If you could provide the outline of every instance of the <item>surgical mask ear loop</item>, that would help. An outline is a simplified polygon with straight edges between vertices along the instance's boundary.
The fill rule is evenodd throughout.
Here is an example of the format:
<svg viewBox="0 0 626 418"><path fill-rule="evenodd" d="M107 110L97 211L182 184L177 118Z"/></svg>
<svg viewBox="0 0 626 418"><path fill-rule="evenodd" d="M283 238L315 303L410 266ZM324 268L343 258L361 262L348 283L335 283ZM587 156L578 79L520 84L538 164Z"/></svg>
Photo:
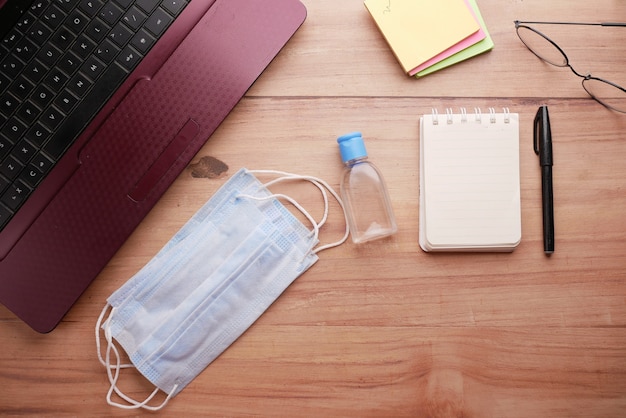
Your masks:
<svg viewBox="0 0 626 418"><path fill-rule="evenodd" d="M96 343L96 347L99 361L103 366L112 368L116 367L109 364L108 366L103 357L101 351L101 339L100 335L103 320L106 313L110 307L110 305L106 304L99 317L96 323L95 331ZM120 364L117 368L134 368L134 365L130 364ZM108 343L110 336L106 334L109 329L106 325L103 329L105 333L105 338Z"/></svg>
<svg viewBox="0 0 626 418"><path fill-rule="evenodd" d="M260 197L243 194L238 196L238 198L244 198L257 201L263 201L268 200L274 198L287 200L289 202L301 212L309 221L313 226L314 230L313 231L315 238L317 239L319 235L319 225L316 223L314 218L294 199L286 195L282 194L274 194L267 196Z"/></svg>
<svg viewBox="0 0 626 418"><path fill-rule="evenodd" d="M314 180L308 180L313 184L319 189L323 197L324 201L324 214L322 218L318 224L317 224L320 229L323 226L327 220L329 209L328 195L326 189L318 182ZM289 177L281 177L271 181L262 185L267 188L268 188L275 184L282 182L296 180L305 180L302 178L297 176L293 176Z"/></svg>
<svg viewBox="0 0 626 418"><path fill-rule="evenodd" d="M316 185L321 190L320 185L322 186L331 193L341 207L346 225L344 236L338 241L320 246L313 250L313 253L317 253L330 248L336 247L344 243L349 238L349 227L347 221L347 214L343 202L334 189L323 180L316 177L295 174L287 172L271 170L247 170L251 173L264 174L271 174L283 176L270 182L266 183L265 188L268 185L274 184L280 181L293 180L301 180L308 181ZM303 214L311 221L314 226L315 233L317 238L320 225L310 220L313 219L302 207ZM327 201L325 201L325 213L322 221L325 222L328 214L328 210ZM294 200L286 196L285 196L293 205ZM298 209L299 205L300 204L294 204ZM325 196L324 192L321 193Z"/></svg>
<svg viewBox="0 0 626 418"><path fill-rule="evenodd" d="M104 333L107 344L105 358L102 357L100 339L101 334L100 330L105 314L111 306L107 303L100 315L97 321L95 329L96 335L96 345L100 362L106 367L110 385L106 398L108 404L117 407L124 409L136 409L141 408L152 411L157 411L165 407L177 389L178 385L174 386L166 398L160 405L154 406L146 405L155 397L160 388L156 388L144 401L140 402L129 397L119 390L117 383L120 374L120 370L124 368L134 368L135 366L131 364L121 364L121 359L117 347L114 345L110 330L110 327L106 321L102 329ZM125 405L112 400L112 395L114 391L122 399L129 403L129 405ZM114 354L116 359L116 365L111 365L111 350Z"/></svg>

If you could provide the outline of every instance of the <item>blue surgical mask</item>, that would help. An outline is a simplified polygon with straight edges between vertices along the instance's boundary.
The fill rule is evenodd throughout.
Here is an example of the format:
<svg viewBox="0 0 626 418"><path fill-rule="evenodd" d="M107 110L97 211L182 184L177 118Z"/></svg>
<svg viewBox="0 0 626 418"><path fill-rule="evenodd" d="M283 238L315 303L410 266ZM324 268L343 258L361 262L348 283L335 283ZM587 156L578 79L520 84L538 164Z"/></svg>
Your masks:
<svg viewBox="0 0 626 418"><path fill-rule="evenodd" d="M318 260L317 252L344 243L348 236L348 228L340 241L319 247L318 230L326 221L328 210L327 189L344 206L334 190L320 179L278 172L281 177L264 185L252 174L273 172L253 172L243 169L230 178L145 267L109 297L96 326L96 339L100 361L106 367L111 386L107 394L109 404L125 408L160 409L230 345L269 307L292 282ZM305 209L288 196L272 194L267 187L279 181L308 180L319 188L323 196L325 210L323 219L317 223ZM157 387L146 400L139 402L122 393L117 386L121 368L135 368ZM309 230L280 201L288 200L313 224L313 230ZM158 406L147 405L160 390L168 395ZM132 364L121 364L118 345L126 352ZM106 341L106 350L103 358L100 347L101 328ZM113 392L128 403L124 404L112 399Z"/></svg>

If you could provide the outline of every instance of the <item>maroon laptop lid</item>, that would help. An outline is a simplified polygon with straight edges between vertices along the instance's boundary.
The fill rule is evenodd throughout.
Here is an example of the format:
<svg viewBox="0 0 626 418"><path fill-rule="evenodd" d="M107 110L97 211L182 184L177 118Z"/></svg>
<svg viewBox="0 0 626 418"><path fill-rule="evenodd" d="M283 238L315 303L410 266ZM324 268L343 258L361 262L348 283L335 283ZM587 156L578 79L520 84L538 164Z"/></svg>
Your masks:
<svg viewBox="0 0 626 418"><path fill-rule="evenodd" d="M36 331L47 332L52 330L197 152L306 18L306 8L298 0L196 0L191 2L155 47L62 159L58 165L0 234L0 301ZM163 64L160 58L171 53Z"/></svg>

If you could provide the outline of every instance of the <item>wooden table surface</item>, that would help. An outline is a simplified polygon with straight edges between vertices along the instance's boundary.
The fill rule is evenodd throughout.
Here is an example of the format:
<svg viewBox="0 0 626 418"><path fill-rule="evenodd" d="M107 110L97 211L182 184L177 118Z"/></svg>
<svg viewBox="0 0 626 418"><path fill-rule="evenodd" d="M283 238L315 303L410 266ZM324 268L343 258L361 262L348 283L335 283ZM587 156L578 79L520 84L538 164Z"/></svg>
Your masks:
<svg viewBox="0 0 626 418"><path fill-rule="evenodd" d="M385 175L399 227L395 237L358 246L350 242L322 253L316 265L296 280L260 319L161 412L166 416L453 416L486 417L625 416L626 400L626 115L608 110L588 97L572 71L543 64L522 45L515 33L513 20L626 21L626 2L618 0L482 0L478 2L495 43L493 51L420 80L405 76L360 0L303 0L309 12L305 23L193 161L199 166L185 170L53 333L38 335L0 306L0 415L138 415L107 406L108 379L96 356L93 327L107 297L137 272L213 193L239 168L282 170L322 177L337 188L342 168L335 139L348 131L362 130L371 159ZM520 115L522 242L512 254L425 254L418 246L419 114L447 108L506 107ZM560 44L579 73L590 72L626 87L626 28L545 26L541 29ZM549 259L543 254L539 165L532 149L532 119L540 104L549 105L554 143L554 183L556 251ZM319 195L308 185L288 189L318 218L323 211ZM325 243L339 238L344 224L336 204L320 237ZM151 389L138 375L127 373L121 388L140 398ZM201 163L219 160L229 167L220 177L208 176Z"/></svg>

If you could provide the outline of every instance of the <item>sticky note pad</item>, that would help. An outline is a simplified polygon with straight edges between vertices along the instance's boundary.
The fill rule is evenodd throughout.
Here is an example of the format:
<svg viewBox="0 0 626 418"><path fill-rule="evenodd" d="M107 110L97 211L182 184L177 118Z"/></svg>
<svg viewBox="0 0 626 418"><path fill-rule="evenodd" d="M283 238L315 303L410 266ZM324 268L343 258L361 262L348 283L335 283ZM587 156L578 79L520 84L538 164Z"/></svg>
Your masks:
<svg viewBox="0 0 626 418"><path fill-rule="evenodd" d="M419 69L415 74L416 77L422 77L455 64L491 50L494 48L494 43L489 33L484 20L477 5L476 0L467 0L474 11L476 17L482 27L482 31L485 35L484 39L448 57L443 59L424 69ZM470 38L476 35L475 33Z"/></svg>
<svg viewBox="0 0 626 418"><path fill-rule="evenodd" d="M410 74L414 69L443 51L460 42L478 31L480 26L464 0L365 0L364 4L371 15L406 73Z"/></svg>

